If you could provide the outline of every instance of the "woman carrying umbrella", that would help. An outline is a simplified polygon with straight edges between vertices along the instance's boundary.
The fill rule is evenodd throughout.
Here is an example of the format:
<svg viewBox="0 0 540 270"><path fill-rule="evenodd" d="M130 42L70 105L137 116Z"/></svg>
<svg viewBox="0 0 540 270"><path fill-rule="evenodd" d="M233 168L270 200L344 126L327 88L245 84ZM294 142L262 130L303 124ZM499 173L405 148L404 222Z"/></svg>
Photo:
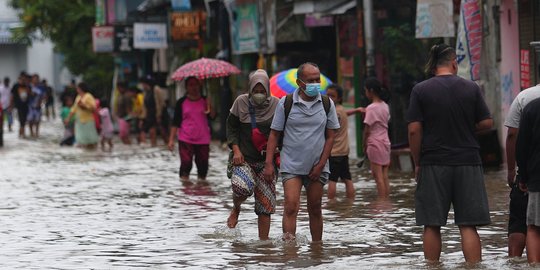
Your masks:
<svg viewBox="0 0 540 270"><path fill-rule="evenodd" d="M96 109L96 102L93 96L89 93L89 89L86 83L82 82L78 84L76 89L78 94L72 107L69 115L64 121L67 126L74 114L76 118L75 125L75 139L78 145L93 149L97 144L99 138L97 132L94 119L94 112Z"/></svg>
<svg viewBox="0 0 540 270"><path fill-rule="evenodd" d="M265 180L263 173L265 158L263 152L270 129L278 99L270 95L269 79L266 71L259 69L251 74L249 81L249 87L248 94L240 95L234 102L227 120L227 139L233 153L232 162L233 167L231 180L233 193L233 208L227 221L228 228L234 228L237 224L242 202L254 193L255 201L255 212L258 216L259 237L262 241L268 239L270 224L270 215L274 213L276 201L275 190L275 180L269 182Z"/></svg>
<svg viewBox="0 0 540 270"><path fill-rule="evenodd" d="M192 168L193 156L195 156L195 162L197 166L198 181L205 181L208 170L209 148L211 137L210 128L208 122L208 117L214 117L215 113L209 103L201 94L201 83L196 77L189 77L185 79L187 94L178 100L175 106L175 111L170 133L168 146L171 152L174 148L176 136L179 144L180 165L179 176L184 183L189 183L189 175Z"/></svg>

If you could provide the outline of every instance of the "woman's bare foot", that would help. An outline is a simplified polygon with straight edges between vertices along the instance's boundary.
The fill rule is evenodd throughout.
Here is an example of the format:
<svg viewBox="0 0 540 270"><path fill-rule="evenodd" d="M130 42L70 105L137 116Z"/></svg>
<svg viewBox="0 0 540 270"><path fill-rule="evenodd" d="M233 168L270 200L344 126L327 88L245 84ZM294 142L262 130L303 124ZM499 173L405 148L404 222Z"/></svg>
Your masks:
<svg viewBox="0 0 540 270"><path fill-rule="evenodd" d="M231 211L229 216L227 220L227 226L230 228L235 228L238 222L239 212L240 214L240 208L236 208L234 207Z"/></svg>

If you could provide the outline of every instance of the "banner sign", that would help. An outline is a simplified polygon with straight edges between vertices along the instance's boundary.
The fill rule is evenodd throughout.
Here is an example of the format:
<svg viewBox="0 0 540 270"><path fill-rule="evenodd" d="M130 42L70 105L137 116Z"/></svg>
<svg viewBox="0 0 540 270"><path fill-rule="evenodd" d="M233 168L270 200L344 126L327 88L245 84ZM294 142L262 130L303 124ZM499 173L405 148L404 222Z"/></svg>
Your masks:
<svg viewBox="0 0 540 270"><path fill-rule="evenodd" d="M235 54L254 53L259 52L259 38L258 19L257 4L245 4L241 5L238 5L236 9L236 14L237 16L234 22L234 26L231 32L233 39L233 53Z"/></svg>
<svg viewBox="0 0 540 270"><path fill-rule="evenodd" d="M114 28L111 26L103 26L99 27L93 27L92 30L92 37L93 51L96 52L112 52L114 48L113 41L114 32Z"/></svg>
<svg viewBox="0 0 540 270"><path fill-rule="evenodd" d="M178 11L190 11L192 7L191 8L191 4L190 0L172 0L171 2L172 8L173 10Z"/></svg>
<svg viewBox="0 0 540 270"><path fill-rule="evenodd" d="M462 0L458 30L456 49L458 66L458 76L475 81L480 79L480 66L482 43L482 19L480 5L477 0Z"/></svg>
<svg viewBox="0 0 540 270"><path fill-rule="evenodd" d="M530 78L530 64L529 51L527 50L520 50L520 84L522 89L528 88L531 87Z"/></svg>
<svg viewBox="0 0 540 270"><path fill-rule="evenodd" d="M170 14L171 22L171 36L173 41L197 40L201 40L201 32L204 32L206 16L206 13L202 11L195 11L193 12L174 12Z"/></svg>
<svg viewBox="0 0 540 270"><path fill-rule="evenodd" d="M95 15L96 21L96 25L104 25L106 24L105 15L105 0L96 0L96 11Z"/></svg>
<svg viewBox="0 0 540 270"><path fill-rule="evenodd" d="M117 52L128 52L133 50L133 27L131 26L115 26L114 29L114 51Z"/></svg>
<svg viewBox="0 0 540 270"><path fill-rule="evenodd" d="M454 37L453 8L453 0L417 0L416 33L416 38L425 38L448 37Z"/></svg>
<svg viewBox="0 0 540 270"><path fill-rule="evenodd" d="M274 53L276 49L276 5L275 1L271 0L264 0L258 1L259 19L259 33L260 41L259 39L260 47L260 51L267 54Z"/></svg>
<svg viewBox="0 0 540 270"><path fill-rule="evenodd" d="M143 49L154 49L167 48L167 29L166 24L162 23L134 23L134 48Z"/></svg>

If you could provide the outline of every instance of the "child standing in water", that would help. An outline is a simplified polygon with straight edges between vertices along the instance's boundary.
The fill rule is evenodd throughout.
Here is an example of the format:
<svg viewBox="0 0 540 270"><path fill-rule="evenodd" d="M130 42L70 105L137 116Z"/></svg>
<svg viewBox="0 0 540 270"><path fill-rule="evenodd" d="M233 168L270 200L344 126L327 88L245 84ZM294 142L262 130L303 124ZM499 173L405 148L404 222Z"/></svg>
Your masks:
<svg viewBox="0 0 540 270"><path fill-rule="evenodd" d="M108 101L104 99L100 103L100 107L98 113L100 118L101 128L100 134L101 138L101 144L102 150L105 150L105 143L108 143L109 147L109 150L112 150L113 146L112 140L114 129L113 131L113 126L110 113Z"/></svg>
<svg viewBox="0 0 540 270"><path fill-rule="evenodd" d="M390 189L388 174L388 170L390 162L390 141L388 135L388 123L390 119L389 107L385 101L386 97L385 91L378 80L374 78L368 78L365 83L365 90L366 96L372 103L366 107L366 113L364 121L363 142L364 151L370 161L371 170L376 182L379 197L389 197Z"/></svg>
<svg viewBox="0 0 540 270"><path fill-rule="evenodd" d="M64 99L63 104L60 115L62 120L64 123L64 136L60 144L62 146L71 146L73 145L75 140L74 125L75 119L72 119L66 123L65 122L65 121L69 116L71 108L73 105L73 97L67 95Z"/></svg>
<svg viewBox="0 0 540 270"><path fill-rule="evenodd" d="M336 111L340 127L336 133L329 161L330 172L327 195L328 199L331 200L335 198L337 181L340 179L345 183L347 200L353 200L355 196L355 191L349 167L349 161L348 157L350 149L349 147L348 128L348 116L361 112L365 112L365 108L355 108L346 111L342 104L343 94L343 90L338 84L331 84L326 91L327 96L331 98L336 106Z"/></svg>

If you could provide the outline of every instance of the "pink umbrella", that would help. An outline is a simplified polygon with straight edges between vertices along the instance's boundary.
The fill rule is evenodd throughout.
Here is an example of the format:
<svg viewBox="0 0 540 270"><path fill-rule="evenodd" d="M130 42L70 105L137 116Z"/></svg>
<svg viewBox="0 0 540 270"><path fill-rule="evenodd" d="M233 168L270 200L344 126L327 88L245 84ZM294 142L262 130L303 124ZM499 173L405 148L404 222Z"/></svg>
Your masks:
<svg viewBox="0 0 540 270"><path fill-rule="evenodd" d="M240 70L235 66L225 61L214 59L204 58L192 61L185 64L180 67L173 73L172 78L174 80L180 81L188 77L195 77L201 79L223 77L235 74L239 74Z"/></svg>

